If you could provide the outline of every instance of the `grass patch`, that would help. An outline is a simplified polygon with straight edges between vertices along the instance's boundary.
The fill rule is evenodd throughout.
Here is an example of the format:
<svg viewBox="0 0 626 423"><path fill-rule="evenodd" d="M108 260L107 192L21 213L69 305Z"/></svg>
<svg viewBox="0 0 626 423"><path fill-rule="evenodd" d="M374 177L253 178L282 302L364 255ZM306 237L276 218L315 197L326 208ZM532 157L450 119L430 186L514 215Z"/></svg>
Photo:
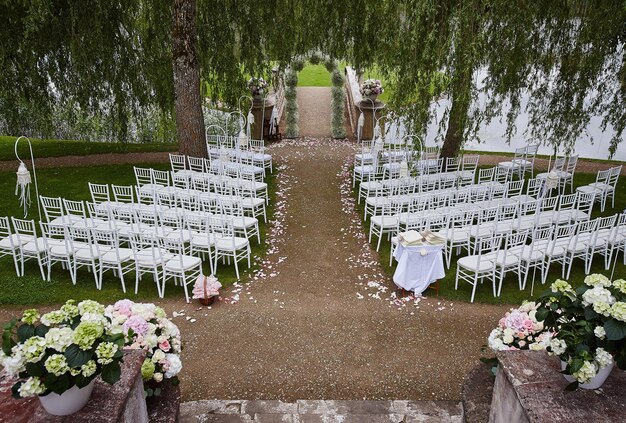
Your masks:
<svg viewBox="0 0 626 423"><path fill-rule="evenodd" d="M332 85L330 77L330 74L327 70L324 65L319 64L317 65L307 64L298 74L298 87L331 87Z"/></svg>
<svg viewBox="0 0 626 423"><path fill-rule="evenodd" d="M72 298L77 300L90 299L108 303L124 298L128 298L139 301L157 299L158 295L151 276L145 275L140 283L138 295L134 294L135 273L131 272L124 276L127 290L126 295L122 291L120 281L109 271L103 275L103 289L99 291L95 287L94 276L84 268L79 269L75 287L71 282L68 272L62 269L60 265L53 266L50 282L42 281L37 263L31 259L25 263L25 274L22 278L16 276L12 259L4 256L0 261L0 305L27 305L60 303ZM42 169L38 171L40 194L45 196L60 197L76 200L91 200L87 182L126 185L135 184L133 165L109 165L74 168L56 168ZM13 196L16 175L12 172L0 172L0 191L6 195L0 206L0 216L23 216L17 197ZM217 276L224 286L232 285L236 280L234 266L219 264ZM257 244L256 239L251 240L253 263L254 258L265 254L265 237L267 225L261 219L259 223L261 234L261 243ZM275 196L275 176L269 174L265 181L269 184L270 204L267 209L268 220L273 219ZM165 292L166 297L184 300L184 293L181 287L173 285L169 280ZM142 164L143 167L152 167L158 169L169 169L169 164ZM34 204L29 213L29 218L37 219L37 208ZM255 269L255 266L242 272L242 280L246 279L246 274ZM209 264L205 261L204 268L205 275L210 272ZM30 197L35 198L34 187ZM240 270L246 266L241 263Z"/></svg>
<svg viewBox="0 0 626 423"><path fill-rule="evenodd" d="M549 286L554 280L561 278L561 265L552 263L545 285L541 285L540 271L536 271L534 295L530 296L532 271L529 275L525 290L519 290L517 275L509 272L503 281L501 297L493 297L492 288L487 279L476 288L475 302L491 304L519 304L523 301L538 298ZM446 269L446 276L439 283L439 296L449 300L469 302L471 295L471 285L459 280L459 288L455 291L456 262L454 253L450 269ZM610 199L604 213L600 213L599 202L594 207L593 218L601 216L609 216L623 211L626 207L626 197L618 195L626 191L626 178L621 178L616 188L615 208L611 208ZM379 261L385 273L391 278L396 269L396 261L389 267L390 242L383 238L379 254ZM575 287L580 286L585 276L583 260L577 259L573 264L569 282ZM610 278L610 270L604 270L604 258L600 255L595 255L592 266L591 273L601 273ZM595 174L576 174L574 181L574 187L595 182ZM620 256L615 271L614 279L626 277L626 269ZM357 211L362 218L364 211L364 202L357 206ZM369 219L363 224L366 236L369 232ZM434 289L426 289L425 296L435 296ZM377 238L373 237L371 245L375 248ZM358 199L358 187L352 192Z"/></svg>
<svg viewBox="0 0 626 423"><path fill-rule="evenodd" d="M178 147L177 143L147 143L143 144L133 143L109 142L100 142L69 140L45 139L33 139L31 141L35 158L54 157L73 155L86 155L110 153L153 152L168 152L177 151ZM0 136L0 161L11 160L15 160L14 144L17 137L5 136ZM22 159L30 159L30 153L27 141L23 140L18 144L18 153Z"/></svg>

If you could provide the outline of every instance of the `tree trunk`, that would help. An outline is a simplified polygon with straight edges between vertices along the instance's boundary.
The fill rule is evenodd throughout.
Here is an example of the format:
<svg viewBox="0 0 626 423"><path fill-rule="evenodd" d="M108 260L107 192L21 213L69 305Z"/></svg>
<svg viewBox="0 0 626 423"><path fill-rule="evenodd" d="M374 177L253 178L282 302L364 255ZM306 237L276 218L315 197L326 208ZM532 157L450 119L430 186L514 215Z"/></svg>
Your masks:
<svg viewBox="0 0 626 423"><path fill-rule="evenodd" d="M452 102L447 129L441 152L441 157L448 158L457 156L464 140L463 138L467 120L467 115L471 100L471 89L472 77L471 72L460 71L455 77L456 79L452 92L451 100Z"/></svg>
<svg viewBox="0 0 626 423"><path fill-rule="evenodd" d="M173 72L175 95L175 113L179 153L196 157L207 157L207 151L202 103L200 92L200 67L197 52L196 13L196 0L173 0L173 25L172 29L173 49Z"/></svg>

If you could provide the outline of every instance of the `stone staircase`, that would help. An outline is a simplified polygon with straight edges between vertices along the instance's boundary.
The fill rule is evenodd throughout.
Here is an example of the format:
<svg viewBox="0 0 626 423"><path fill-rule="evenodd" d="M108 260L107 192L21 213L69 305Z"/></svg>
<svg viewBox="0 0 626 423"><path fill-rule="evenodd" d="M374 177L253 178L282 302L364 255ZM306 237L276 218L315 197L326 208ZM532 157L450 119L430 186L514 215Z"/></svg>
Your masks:
<svg viewBox="0 0 626 423"><path fill-rule="evenodd" d="M201 400L181 404L180 415L180 423L209 423L213 422L236 423L242 422L253 423L361 423L445 423L450 422L459 423L463 421L462 403L453 401L404 401L400 400L388 401L319 400L299 400L293 403L271 400L266 401L258 400Z"/></svg>

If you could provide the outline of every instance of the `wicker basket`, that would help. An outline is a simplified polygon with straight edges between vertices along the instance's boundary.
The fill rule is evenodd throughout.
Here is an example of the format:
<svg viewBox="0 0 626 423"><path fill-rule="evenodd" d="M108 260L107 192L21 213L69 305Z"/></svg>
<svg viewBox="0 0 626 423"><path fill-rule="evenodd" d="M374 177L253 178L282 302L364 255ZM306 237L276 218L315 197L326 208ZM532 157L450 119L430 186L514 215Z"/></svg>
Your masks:
<svg viewBox="0 0 626 423"><path fill-rule="evenodd" d="M207 278L205 275L203 279L203 284L204 298L199 298L199 301L201 305L207 306L212 305L217 297L217 295L212 296L208 296L207 293L206 287L207 283Z"/></svg>

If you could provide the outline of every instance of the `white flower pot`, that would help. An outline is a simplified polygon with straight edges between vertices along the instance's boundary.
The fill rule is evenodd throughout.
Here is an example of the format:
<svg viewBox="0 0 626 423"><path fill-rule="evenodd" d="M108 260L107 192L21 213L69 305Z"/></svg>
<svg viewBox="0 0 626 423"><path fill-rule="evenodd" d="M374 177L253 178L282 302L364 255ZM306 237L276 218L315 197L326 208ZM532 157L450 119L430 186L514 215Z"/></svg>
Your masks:
<svg viewBox="0 0 626 423"><path fill-rule="evenodd" d="M614 362L611 362L609 365L599 370L597 374L587 383L579 383L579 388L586 389L596 389L603 385L603 384L610 374L614 366ZM570 383L576 381L576 380L573 376L564 374L565 379ZM561 367L563 371L567 366L567 362L561 360Z"/></svg>
<svg viewBox="0 0 626 423"><path fill-rule="evenodd" d="M83 408L90 398L94 385L94 379L91 383L83 388L73 387L61 394L51 393L45 396L40 396L39 399L44 409L50 414L58 416L63 416L75 413Z"/></svg>

